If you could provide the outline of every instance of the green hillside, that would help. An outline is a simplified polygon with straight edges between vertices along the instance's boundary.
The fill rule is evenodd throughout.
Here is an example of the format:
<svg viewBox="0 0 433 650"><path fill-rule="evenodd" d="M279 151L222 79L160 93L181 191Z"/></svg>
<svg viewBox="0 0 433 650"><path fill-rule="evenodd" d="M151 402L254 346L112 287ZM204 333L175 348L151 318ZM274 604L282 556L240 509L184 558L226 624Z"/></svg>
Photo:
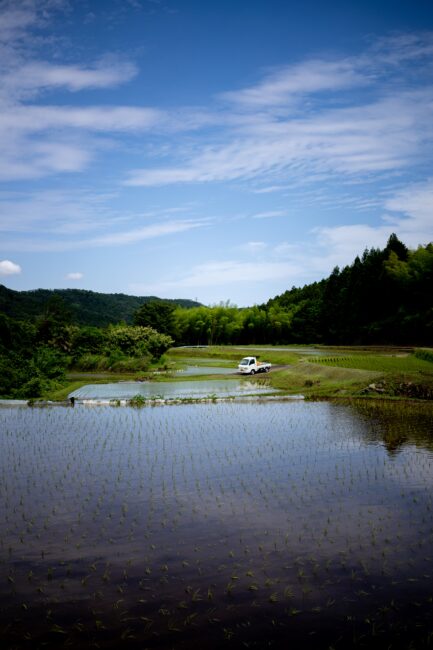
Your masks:
<svg viewBox="0 0 433 650"><path fill-rule="evenodd" d="M132 324L134 312L144 304L157 298L150 296L141 297L122 294L109 294L99 293L87 290L73 289L58 289L52 290L40 289L20 292L12 290L0 284L0 312L11 318L19 320L32 320L44 313L47 305L55 296L60 297L70 313L71 320L81 325L87 325L101 327L122 321ZM166 301L185 308L198 307L200 303L185 299L174 299Z"/></svg>

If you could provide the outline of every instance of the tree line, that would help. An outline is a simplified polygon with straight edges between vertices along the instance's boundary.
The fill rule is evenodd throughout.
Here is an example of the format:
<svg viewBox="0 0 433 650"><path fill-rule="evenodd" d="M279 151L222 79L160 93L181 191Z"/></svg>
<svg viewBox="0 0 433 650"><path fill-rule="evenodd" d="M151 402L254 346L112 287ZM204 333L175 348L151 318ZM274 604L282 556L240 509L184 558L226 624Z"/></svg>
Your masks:
<svg viewBox="0 0 433 650"><path fill-rule="evenodd" d="M144 304L158 298L154 296L132 296L120 293L107 294L81 289L56 289L52 290L42 289L23 291L14 291L0 284L0 312L11 318L19 320L35 320L42 314L50 300L55 297L60 298L65 307L71 314L73 321L80 325L89 325L97 327L104 327L121 321L132 325L134 313ZM176 306L186 307L199 306L198 302L186 299L175 299L166 301Z"/></svg>
<svg viewBox="0 0 433 650"><path fill-rule="evenodd" d="M350 265L341 269L336 267L328 278L298 288L294 287L264 304L242 309L226 303L210 307L200 306L187 309L177 307L164 301L153 301L139 308L134 317L135 324L148 325L168 334L179 344L189 345L318 343L327 344L406 344L431 345L433 341L433 243L410 251L393 233L383 251L377 248L368 249Z"/></svg>
<svg viewBox="0 0 433 650"><path fill-rule="evenodd" d="M129 323L118 317L112 323L110 313L101 313L98 317L106 326L79 323L73 306L58 292L47 292L48 298L36 315L14 318L1 305L1 299L10 300L9 289L0 293L0 397L38 397L62 382L67 369L91 371L144 372L173 345L269 344L314 343L348 345L359 344L407 344L431 346L433 341L433 243L410 250L394 235L390 236L385 249L369 248L350 265L340 269L336 267L328 278L297 288L293 288L261 305L239 308L227 302L212 306L205 306L189 301L184 302L155 299L144 299L137 305Z"/></svg>
<svg viewBox="0 0 433 650"><path fill-rule="evenodd" d="M111 324L104 328L91 326L80 326L72 320L71 312L60 296L52 295L43 312L34 320L17 320L0 313L0 397L13 398L30 398L42 396L48 392L61 387L68 369L73 369L86 371L139 372L147 371L151 364L159 361L164 353L173 343L172 338L149 327L129 325L125 323Z"/></svg>

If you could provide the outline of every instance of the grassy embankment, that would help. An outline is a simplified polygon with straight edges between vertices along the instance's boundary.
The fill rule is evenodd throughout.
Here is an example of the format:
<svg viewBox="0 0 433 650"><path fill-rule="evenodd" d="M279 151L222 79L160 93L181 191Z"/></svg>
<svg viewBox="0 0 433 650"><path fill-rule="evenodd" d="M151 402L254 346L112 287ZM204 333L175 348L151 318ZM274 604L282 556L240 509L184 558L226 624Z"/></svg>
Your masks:
<svg viewBox="0 0 433 650"><path fill-rule="evenodd" d="M301 393L310 398L352 396L433 398L433 352L421 353L402 348L356 347L326 347L284 346L273 349L269 346L213 346L202 348L173 348L165 356L165 365L170 369L163 373L153 371L148 373L69 373L64 387L47 395L46 399L59 400L65 399L70 392L88 383L103 383L123 380L148 379L155 381L181 381L198 380L198 376L183 376L175 371L187 365L210 367L225 367L234 369L242 356L253 355L272 363L274 367L270 374L255 376L254 381L267 384L291 394ZM201 379L224 379L225 375L214 375L206 370Z"/></svg>
<svg viewBox="0 0 433 650"><path fill-rule="evenodd" d="M387 348L354 348L335 348L328 354L307 359L300 359L296 366L275 374L272 384L276 387L290 391L297 390L312 398L343 396L393 397L433 399L433 362L417 357L417 353Z"/></svg>
<svg viewBox="0 0 433 650"><path fill-rule="evenodd" d="M288 393L301 393L310 398L365 395L373 397L378 396L431 398L433 393L433 352L421 353L406 348L376 347L322 347L288 346L273 350L263 346L237 347L226 347L200 348L192 350L187 348L172 350L169 356L191 362L210 364L209 359L231 359L235 361L246 355L259 355L261 359L269 361L276 366L269 375L256 376L255 381L268 383L272 386Z"/></svg>

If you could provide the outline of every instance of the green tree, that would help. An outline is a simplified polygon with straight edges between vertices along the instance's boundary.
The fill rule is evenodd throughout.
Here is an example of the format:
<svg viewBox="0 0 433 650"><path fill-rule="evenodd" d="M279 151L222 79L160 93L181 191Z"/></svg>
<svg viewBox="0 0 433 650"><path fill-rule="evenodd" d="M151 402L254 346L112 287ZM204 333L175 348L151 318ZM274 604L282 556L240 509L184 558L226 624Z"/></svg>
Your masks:
<svg viewBox="0 0 433 650"><path fill-rule="evenodd" d="M173 337L175 334L175 318L174 314L176 309L176 305L166 301L157 299L144 303L134 314L133 319L134 325L152 328L163 334Z"/></svg>
<svg viewBox="0 0 433 650"><path fill-rule="evenodd" d="M173 344L173 339L166 335L158 332L152 328L139 326L118 325L116 326L110 326L107 331L107 353L117 350L128 356L138 356L150 354L152 358L157 359Z"/></svg>

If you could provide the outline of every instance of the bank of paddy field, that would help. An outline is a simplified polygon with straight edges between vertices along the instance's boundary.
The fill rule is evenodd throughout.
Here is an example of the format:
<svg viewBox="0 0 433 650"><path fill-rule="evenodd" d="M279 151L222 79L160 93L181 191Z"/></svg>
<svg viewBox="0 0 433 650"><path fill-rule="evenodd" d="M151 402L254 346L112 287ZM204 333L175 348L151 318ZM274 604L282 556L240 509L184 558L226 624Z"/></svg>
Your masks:
<svg viewBox="0 0 433 650"><path fill-rule="evenodd" d="M270 375L256 375L254 382L290 394L303 394L306 398L349 397L369 396L374 397L378 395L393 397L431 399L433 394L433 352L429 350L416 350L412 348L380 347L360 347L280 346L203 346L197 347L172 348L161 361L160 368L147 373L71 372L67 374L68 380L63 388L45 394L44 399L63 400L72 392L87 384L100 383L110 383L114 381L150 381L156 384L160 382L203 380L222 380L236 372L238 363L243 356L253 355L274 364ZM379 382L379 390L369 390L369 385Z"/></svg>

